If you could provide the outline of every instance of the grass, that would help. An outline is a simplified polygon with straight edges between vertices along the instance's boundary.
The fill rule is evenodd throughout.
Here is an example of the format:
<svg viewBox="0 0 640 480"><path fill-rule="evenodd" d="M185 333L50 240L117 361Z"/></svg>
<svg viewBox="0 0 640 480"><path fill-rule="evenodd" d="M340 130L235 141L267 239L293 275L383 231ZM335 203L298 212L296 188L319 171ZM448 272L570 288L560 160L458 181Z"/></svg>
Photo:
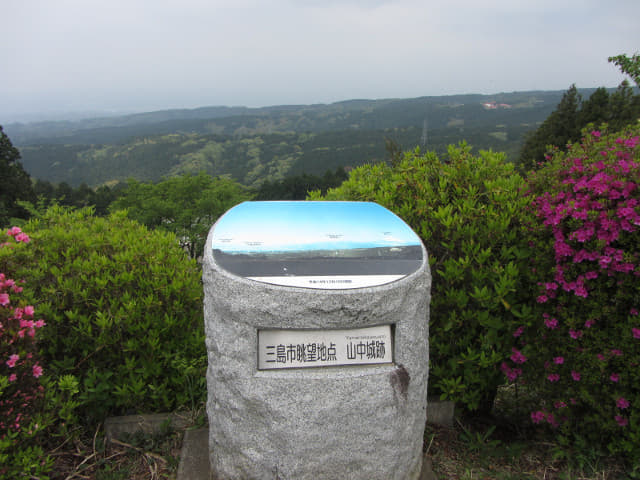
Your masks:
<svg viewBox="0 0 640 480"><path fill-rule="evenodd" d="M94 480L175 480L179 463L184 431L175 429L167 421L156 434L147 434L140 432L132 434L124 434L120 438L107 441L103 427L99 426L93 435L78 435L73 437L71 442L65 443L51 453L56 462L51 476L52 480L71 480L75 479ZM204 405L186 415L190 420L190 427L200 427L205 423Z"/></svg>
<svg viewBox="0 0 640 480"><path fill-rule="evenodd" d="M562 455L564 451L547 436L546 432L535 430L526 419L526 401L511 387L500 390L492 414L488 416L456 417L452 427L430 424L426 425L424 448L437 480L619 480L631 478L624 470L620 462L592 451L579 451L572 455ZM101 427L92 434L78 436L54 451L55 465L51 479L71 480L76 479L105 480L171 480L176 478L182 442L183 431L173 429L168 425L155 435L138 433L107 443ZM190 414L191 426L202 427L207 423L203 405Z"/></svg>
<svg viewBox="0 0 640 480"><path fill-rule="evenodd" d="M102 432L97 431L96 435L92 441L80 438L76 439L72 448L67 448L54 454L55 458L55 464L51 478L68 480L77 479L116 480L146 480L175 479L179 461L180 450L182 441L182 432L176 431L169 431L154 435L146 435L138 434L129 436L124 440L113 440L107 443Z"/></svg>
<svg viewBox="0 0 640 480"><path fill-rule="evenodd" d="M428 424L425 431L425 450L431 461L435 477L442 480L620 480L630 478L622 466L622 462L593 451L586 450L567 455L565 450L561 449L544 430L532 428L526 417L526 400L512 387L500 389L491 415L483 416L456 418L452 427Z"/></svg>
<svg viewBox="0 0 640 480"><path fill-rule="evenodd" d="M431 425L427 425L428 453L431 459L434 474L438 479L483 480L613 480L629 478L620 465L613 459L602 459L591 462L582 462L582 466L574 459L557 459L557 445L542 440L520 439L511 432L504 433L499 429L491 432L483 426L461 424L453 428ZM474 437L468 438L466 432L472 428L476 429ZM482 441L489 432L493 434Z"/></svg>

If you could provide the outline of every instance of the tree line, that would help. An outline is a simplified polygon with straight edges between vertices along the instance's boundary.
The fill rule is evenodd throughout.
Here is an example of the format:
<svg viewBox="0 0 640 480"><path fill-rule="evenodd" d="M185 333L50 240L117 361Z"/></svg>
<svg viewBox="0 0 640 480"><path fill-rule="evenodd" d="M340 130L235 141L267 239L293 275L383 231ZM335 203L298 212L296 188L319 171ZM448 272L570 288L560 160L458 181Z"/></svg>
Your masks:
<svg viewBox="0 0 640 480"><path fill-rule="evenodd" d="M111 186L103 185L93 189L84 183L74 188L64 181L57 184L44 180L32 180L20 163L20 154L0 127L0 170L3 174L0 183L0 227L21 223L32 216L40 214L53 205L58 205L79 208L91 207L94 215L103 216L118 210L126 210L129 217L150 228L165 230L174 233L191 258L196 258L201 254L208 230L220 215L236 204L248 200L304 200L310 191L317 190L324 192L341 184L348 177L345 169L339 166L335 171L327 170L323 176L304 173L273 181L265 181L257 188L248 188L226 176L212 176L203 172L173 176L157 182L143 182L131 179L126 182L118 182Z"/></svg>
<svg viewBox="0 0 640 480"><path fill-rule="evenodd" d="M148 226L172 230L185 239L185 247L194 255L202 239L202 231L194 235L200 240L193 240L185 232L206 220L212 220L211 214L202 209L211 208L211 198L225 192L230 207L234 201L250 200L303 200L311 190L324 192L339 185L348 178L349 151L342 148L354 142L366 144L369 140L366 132L347 131L319 134L281 134L243 139L226 147L232 154L229 158L248 157L249 163L235 162L244 171L219 175L204 175L207 158L219 158L222 149L208 144L199 146L210 150L207 154L202 149L190 154L190 164L177 170L169 170L170 175L148 182L133 179L116 181L93 188L83 182L76 188L63 181L58 183L31 178L22 165L20 152L0 127L0 226L8 225L13 219L27 219L33 213L55 204L80 208L92 206L96 215L104 215L116 208L127 208L132 216ZM580 138L581 129L588 124L600 125L606 123L613 131L640 118L640 97L625 80L613 94L602 88L596 89L588 99L583 100L575 85L569 88L555 109L538 127L527 135L515 164L522 172L544 163L549 147L562 150ZM418 143L418 128L388 130L384 136L385 142L371 151L370 162L379 162L386 161L397 162L404 148ZM628 57L622 55L610 59L638 85L638 76L635 70L638 56ZM272 156L285 165L288 175L276 179L264 169L285 168L275 164L271 166L261 163L260 157ZM144 145L151 163L163 145L153 140ZM304 161L308 155L296 147L299 141L310 144L316 157L312 162ZM178 136L178 142L166 155L190 142L197 144L202 139ZM179 210L192 212L196 204L201 208L190 220L176 220ZM446 151L447 145L435 145L432 141L422 147L428 150ZM249 187L233 180L238 176L252 180ZM315 164L313 173L304 170L304 165ZM325 167L325 174L316 173L321 165ZM446 136L442 139L455 143L455 138ZM284 143L287 139L293 141L293 146ZM323 141L339 142L330 146ZM473 130L468 128L467 133L473 136ZM245 171L253 166L254 172ZM393 111L393 104L386 109ZM199 197L209 198L208 202Z"/></svg>
<svg viewBox="0 0 640 480"><path fill-rule="evenodd" d="M556 108L537 129L526 135L524 144L520 153L519 163L524 168L536 168L537 164L544 161L549 146L553 146L565 152L568 144L574 143L580 139L582 129L588 124L592 124L596 127L606 124L611 130L616 131L627 125L634 123L640 119L640 95L634 94L634 90L626 79L620 85L616 91L610 94L604 87L598 88L588 99L584 100L574 84L567 90ZM631 57L620 55L609 58L609 62L613 63L632 79L636 86L640 88L638 68L640 57L636 54Z"/></svg>

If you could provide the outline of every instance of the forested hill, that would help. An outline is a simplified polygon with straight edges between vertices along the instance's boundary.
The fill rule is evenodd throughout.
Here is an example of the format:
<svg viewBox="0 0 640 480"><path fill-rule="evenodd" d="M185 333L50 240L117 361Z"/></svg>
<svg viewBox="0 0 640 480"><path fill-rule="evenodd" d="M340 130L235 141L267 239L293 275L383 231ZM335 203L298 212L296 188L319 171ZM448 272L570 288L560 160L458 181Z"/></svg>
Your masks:
<svg viewBox="0 0 640 480"><path fill-rule="evenodd" d="M209 107L190 110L172 110L70 122L49 122L5 125L5 131L20 150L24 167L33 177L57 183L63 181L75 186L84 183L95 186L134 177L145 182L183 173L205 171L213 175L229 175L247 186L257 186L265 180L279 180L288 175L303 173L321 174L339 166L353 166L381 160L385 157L385 137L411 150L417 146L442 152L450 144L465 140L475 148L505 151L512 160L516 158L525 133L534 128L550 114L562 98L563 91L501 93L496 95L460 95L409 99L353 100L324 105L279 106L258 108L236 107ZM588 97L592 90L580 90L584 98Z"/></svg>
<svg viewBox="0 0 640 480"><path fill-rule="evenodd" d="M53 121L22 124L16 123L5 125L5 130L16 146L47 144L98 144L127 142L131 137L175 133L187 133L241 135L255 133L332 131L348 129L386 129L413 126L422 127L426 118L429 128L441 128L447 126L453 117L476 123L485 122L488 118L478 114L484 103L509 104L515 109L515 115L527 120L541 110L548 111L557 105L564 92L560 91L522 92L489 95L463 95L428 97L409 99L351 100L331 104L275 106L258 108L238 107L206 107L194 109L181 109L72 121ZM505 109L498 109L499 113L506 113Z"/></svg>

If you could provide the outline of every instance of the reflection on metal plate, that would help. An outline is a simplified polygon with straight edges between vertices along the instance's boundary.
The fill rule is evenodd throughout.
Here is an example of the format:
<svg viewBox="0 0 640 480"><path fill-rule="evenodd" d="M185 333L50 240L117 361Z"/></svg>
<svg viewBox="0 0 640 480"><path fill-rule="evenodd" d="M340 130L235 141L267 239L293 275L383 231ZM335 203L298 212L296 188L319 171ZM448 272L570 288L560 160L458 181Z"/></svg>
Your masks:
<svg viewBox="0 0 640 480"><path fill-rule="evenodd" d="M374 203L364 202L284 202L245 202L231 209L217 222L213 232L213 258L218 265L233 274L261 282L279 285L320 289L350 289L381 285L398 280L418 270L424 261L420 239L401 219L388 210Z"/></svg>

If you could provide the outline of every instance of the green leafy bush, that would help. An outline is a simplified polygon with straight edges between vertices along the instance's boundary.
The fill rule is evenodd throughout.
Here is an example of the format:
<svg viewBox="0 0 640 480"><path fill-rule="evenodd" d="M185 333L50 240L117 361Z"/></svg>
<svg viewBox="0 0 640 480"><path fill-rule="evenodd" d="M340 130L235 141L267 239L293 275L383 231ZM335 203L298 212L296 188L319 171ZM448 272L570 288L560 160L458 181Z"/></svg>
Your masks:
<svg viewBox="0 0 640 480"><path fill-rule="evenodd" d="M537 300L540 310L531 323L517 330L518 345L503 369L512 380L519 379L540 396L540 403L530 416L535 423L549 424L557 434L561 445L591 446L627 456L640 466L640 201L640 127L636 126L617 134L608 134L597 131L585 133L580 143L573 144L567 153L557 152L541 170L531 175L528 182L537 221L533 223L531 232L536 250L531 262L537 277Z"/></svg>
<svg viewBox="0 0 640 480"><path fill-rule="evenodd" d="M447 159L441 160L431 151L422 156L417 149L392 166L381 164L363 166L352 171L349 179L338 188L329 191L324 197L314 191L310 199L369 201L377 202L403 218L422 239L428 252L433 277L430 322L430 392L455 401L468 410L489 409L497 388L504 380L499 367L511 352L513 326L531 312L524 301L528 293L521 290L521 276L528 260L528 251L521 235L519 219L527 200L518 193L524 182L500 153L481 152L475 157L466 144L449 147Z"/></svg>
<svg viewBox="0 0 640 480"><path fill-rule="evenodd" d="M74 410L83 422L99 421L109 414L170 410L204 396L204 370L206 363L202 315L202 293L199 269L195 261L188 259L172 233L150 230L128 219L122 211L107 218L93 217L91 209L74 210L53 206L37 220L32 220L24 227L34 241L30 248L16 251L16 278L24 278L30 286L30 300L47 322L39 346L41 355L50 372L52 388L56 388L59 402L66 403L67 421L74 421ZM72 397L77 404L68 404Z"/></svg>

